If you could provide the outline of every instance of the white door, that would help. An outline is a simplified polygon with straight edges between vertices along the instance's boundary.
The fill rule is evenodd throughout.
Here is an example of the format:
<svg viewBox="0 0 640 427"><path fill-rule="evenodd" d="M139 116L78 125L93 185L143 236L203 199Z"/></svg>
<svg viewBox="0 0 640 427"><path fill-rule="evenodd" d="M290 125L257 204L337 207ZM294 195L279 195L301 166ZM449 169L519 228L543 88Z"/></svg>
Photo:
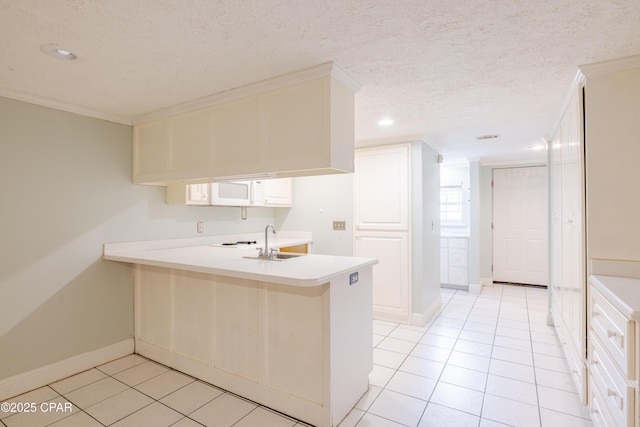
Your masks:
<svg viewBox="0 0 640 427"><path fill-rule="evenodd" d="M498 282L506 282L539 285L546 285L548 280L547 273L548 268L547 225L547 175L546 166L535 167L495 169L493 173L493 281Z"/></svg>

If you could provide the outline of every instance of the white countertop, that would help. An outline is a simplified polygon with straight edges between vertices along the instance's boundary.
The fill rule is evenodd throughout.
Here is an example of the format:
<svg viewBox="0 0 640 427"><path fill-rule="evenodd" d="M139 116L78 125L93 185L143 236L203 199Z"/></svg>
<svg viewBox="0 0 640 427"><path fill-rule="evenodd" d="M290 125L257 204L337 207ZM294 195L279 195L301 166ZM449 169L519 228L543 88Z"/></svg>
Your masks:
<svg viewBox="0 0 640 427"><path fill-rule="evenodd" d="M264 233L252 233L239 235L221 236L119 243L108 243L104 245L103 258L108 260L186 270L282 284L303 287L321 285L330 281L332 277L376 264L378 260L370 258L320 255L310 254L281 261L247 259L243 257L257 255L256 247L262 246ZM269 248L277 248L311 243L311 233L280 232L269 240ZM231 247L219 246L223 242L232 242L256 239L257 245Z"/></svg>
<svg viewBox="0 0 640 427"><path fill-rule="evenodd" d="M589 277L589 282L600 292L619 310L628 318L635 321L640 321L640 278L597 275L593 275Z"/></svg>

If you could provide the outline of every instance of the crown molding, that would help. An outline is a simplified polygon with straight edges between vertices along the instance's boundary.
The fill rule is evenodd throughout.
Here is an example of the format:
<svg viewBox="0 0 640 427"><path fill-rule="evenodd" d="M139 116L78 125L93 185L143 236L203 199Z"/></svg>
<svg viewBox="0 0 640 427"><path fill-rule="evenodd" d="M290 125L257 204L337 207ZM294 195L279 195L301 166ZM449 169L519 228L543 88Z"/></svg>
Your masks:
<svg viewBox="0 0 640 427"><path fill-rule="evenodd" d="M363 86L346 73L343 69L333 62L328 62L320 65L260 81L236 88L227 90L151 112L136 116L131 120L134 125L164 118L189 111L214 105L248 96L256 95L260 93L329 76L333 78L354 92L358 91Z"/></svg>
<svg viewBox="0 0 640 427"><path fill-rule="evenodd" d="M588 64L582 65L577 68L588 78L596 77L615 72L627 70L640 67L640 54L631 56Z"/></svg>
<svg viewBox="0 0 640 427"><path fill-rule="evenodd" d="M43 97L36 95L4 88L0 88L0 96L41 106L55 109L79 115L131 126L133 122L128 118L123 116L115 115L67 103L56 100Z"/></svg>

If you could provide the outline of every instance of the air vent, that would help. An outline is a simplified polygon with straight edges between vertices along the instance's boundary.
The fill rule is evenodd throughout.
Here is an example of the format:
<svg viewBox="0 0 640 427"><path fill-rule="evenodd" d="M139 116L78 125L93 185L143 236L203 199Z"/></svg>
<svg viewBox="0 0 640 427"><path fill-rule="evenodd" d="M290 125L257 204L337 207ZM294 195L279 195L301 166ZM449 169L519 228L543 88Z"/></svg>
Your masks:
<svg viewBox="0 0 640 427"><path fill-rule="evenodd" d="M475 139L480 141L484 140L488 140L495 139L499 138L501 136L498 134L487 134L489 135L476 136Z"/></svg>

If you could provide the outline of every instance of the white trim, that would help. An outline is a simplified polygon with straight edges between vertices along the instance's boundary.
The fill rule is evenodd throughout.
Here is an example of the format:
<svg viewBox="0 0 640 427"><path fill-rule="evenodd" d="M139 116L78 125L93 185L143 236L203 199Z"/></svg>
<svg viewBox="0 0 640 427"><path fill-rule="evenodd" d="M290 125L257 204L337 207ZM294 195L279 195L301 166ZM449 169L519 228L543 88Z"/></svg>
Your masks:
<svg viewBox="0 0 640 427"><path fill-rule="evenodd" d="M0 380L0 401L10 398L68 377L124 356L131 355L134 351L134 340L131 338L115 344L96 350L80 354L69 358L37 369Z"/></svg>
<svg viewBox="0 0 640 427"><path fill-rule="evenodd" d="M480 285L482 288L487 287L491 287L494 285L493 282L493 278L491 277L480 278Z"/></svg>
<svg viewBox="0 0 640 427"><path fill-rule="evenodd" d="M581 65L577 68L588 78L596 77L609 74L614 72L623 71L635 68L640 67L640 55L633 55L635 56L630 56L611 60Z"/></svg>
<svg viewBox="0 0 640 427"><path fill-rule="evenodd" d="M425 144L434 150L439 154L443 153L443 149L429 139L426 135L410 135L406 136L376 139L355 140L355 148L358 149L368 148L399 144L407 144L415 142L420 142Z"/></svg>
<svg viewBox="0 0 640 427"><path fill-rule="evenodd" d="M411 313L411 326L417 326L422 327L426 325L440 310L442 305L442 300L441 295L442 294L438 293L438 297L421 313Z"/></svg>
<svg viewBox="0 0 640 427"><path fill-rule="evenodd" d="M484 167L500 168L519 167L527 167L546 166L547 162L546 153L544 158L536 159L520 160L498 161L490 161L485 162L480 160L480 165Z"/></svg>
<svg viewBox="0 0 640 427"><path fill-rule="evenodd" d="M334 62L328 62L321 65L274 77L254 83L216 93L158 110L132 117L132 123L136 125L168 117L189 111L249 96L256 95L271 90L279 89L291 85L330 76L354 92L358 91L363 86L350 76Z"/></svg>
<svg viewBox="0 0 640 427"><path fill-rule="evenodd" d="M585 83L585 78L584 74L580 71L578 71L563 101L553 122L553 126L551 130L550 134L544 137L548 141L552 141L555 134L556 134L559 127L562 119L572 100L576 91L580 90L580 89Z"/></svg>
<svg viewBox="0 0 640 427"><path fill-rule="evenodd" d="M130 118L118 115L111 114L83 107L60 101L43 97L36 95L4 88L0 88L0 96L41 106L55 109L84 116L108 121L131 126L132 122Z"/></svg>

